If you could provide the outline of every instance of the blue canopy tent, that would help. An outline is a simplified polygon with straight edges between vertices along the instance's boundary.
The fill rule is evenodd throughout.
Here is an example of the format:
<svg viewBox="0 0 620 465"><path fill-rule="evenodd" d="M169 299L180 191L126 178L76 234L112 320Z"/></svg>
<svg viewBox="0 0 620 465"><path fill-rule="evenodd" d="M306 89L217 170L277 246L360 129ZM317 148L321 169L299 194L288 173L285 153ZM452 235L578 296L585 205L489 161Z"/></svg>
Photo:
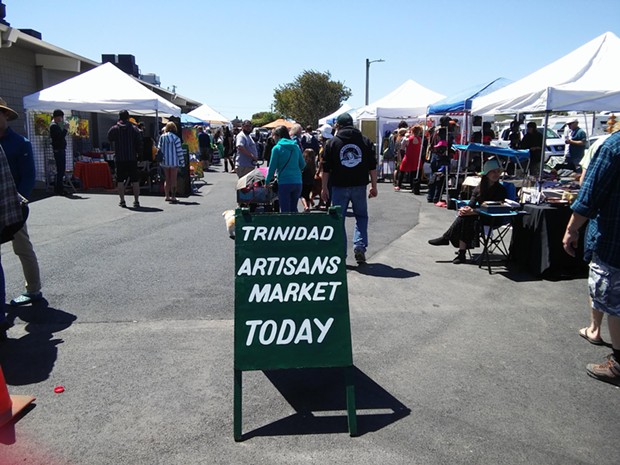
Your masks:
<svg viewBox="0 0 620 465"><path fill-rule="evenodd" d="M470 113L473 99L480 97L495 91L503 87L512 82L511 80L500 77L488 83L475 85L458 93L440 100L429 106L427 110L427 115L442 115L458 113L464 114L462 141L469 142L469 138L471 122ZM456 175L457 186L461 175L461 158L459 157ZM469 157L467 157L466 166L469 164Z"/></svg>
<svg viewBox="0 0 620 465"><path fill-rule="evenodd" d="M503 87L512 82L511 80L500 77L489 83L473 86L454 95L445 98L429 106L428 111L428 115L438 115L450 113L470 111L472 106L472 100L495 91Z"/></svg>
<svg viewBox="0 0 620 465"><path fill-rule="evenodd" d="M186 125L207 125L209 124L200 119L188 114L181 114L180 121L181 119L181 124Z"/></svg>
<svg viewBox="0 0 620 465"><path fill-rule="evenodd" d="M504 170L508 162L513 162L525 172L524 165L528 166L530 157L529 150L519 150L503 147L474 143L470 143L465 145L461 144L454 144L453 147L462 151L471 151L489 153L502 158L498 158Z"/></svg>

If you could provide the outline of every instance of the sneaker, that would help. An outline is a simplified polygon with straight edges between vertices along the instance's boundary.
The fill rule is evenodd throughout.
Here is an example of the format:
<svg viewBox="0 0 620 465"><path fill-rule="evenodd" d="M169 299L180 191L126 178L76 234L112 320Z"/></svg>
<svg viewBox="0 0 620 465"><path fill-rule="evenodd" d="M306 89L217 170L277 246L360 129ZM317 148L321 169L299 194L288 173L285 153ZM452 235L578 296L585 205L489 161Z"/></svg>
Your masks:
<svg viewBox="0 0 620 465"><path fill-rule="evenodd" d="M134 201L133 203L133 207L136 208L140 208L140 204L139 201Z"/></svg>
<svg viewBox="0 0 620 465"><path fill-rule="evenodd" d="M357 263L365 263L366 261L365 252L360 249L354 251L354 256Z"/></svg>
<svg viewBox="0 0 620 465"><path fill-rule="evenodd" d="M449 245L450 243L449 239L443 236L441 237L429 240L428 241L429 244L434 246Z"/></svg>
<svg viewBox="0 0 620 465"><path fill-rule="evenodd" d="M126 208L127 206L125 201L124 200L120 200L122 201L119 201L119 206L122 208Z"/></svg>
<svg viewBox="0 0 620 465"><path fill-rule="evenodd" d="M400 191L400 187L396 186L394 188L395 191Z"/></svg>
<svg viewBox="0 0 620 465"><path fill-rule="evenodd" d="M34 293L30 293L26 292L21 295L10 301L10 305L15 306L19 306L28 305L36 302L42 299L42 292Z"/></svg>
<svg viewBox="0 0 620 465"><path fill-rule="evenodd" d="M599 364L587 364L586 369L588 375L599 380L620 386L620 363L616 361L613 354L608 355L606 362Z"/></svg>

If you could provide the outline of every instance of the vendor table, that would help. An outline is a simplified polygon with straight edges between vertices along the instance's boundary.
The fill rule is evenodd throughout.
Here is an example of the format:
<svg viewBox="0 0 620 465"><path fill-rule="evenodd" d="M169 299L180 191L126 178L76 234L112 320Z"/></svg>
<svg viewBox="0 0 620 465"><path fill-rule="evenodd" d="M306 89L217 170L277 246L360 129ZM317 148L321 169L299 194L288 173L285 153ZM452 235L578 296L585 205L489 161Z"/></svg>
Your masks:
<svg viewBox="0 0 620 465"><path fill-rule="evenodd" d="M113 188L112 176L108 163L104 162L92 162L88 163L84 162L76 162L74 165L74 177L79 178L81 181L83 189L96 188L104 188L109 189Z"/></svg>
<svg viewBox="0 0 620 465"><path fill-rule="evenodd" d="M573 211L567 206L555 206L526 204L523 208L525 215L521 215L514 221L510 251L512 259L523 268L537 276L545 274L570 275L578 274L587 268L583 258L583 234L580 235L580 241L576 257L572 257L564 251L562 241L566 227Z"/></svg>

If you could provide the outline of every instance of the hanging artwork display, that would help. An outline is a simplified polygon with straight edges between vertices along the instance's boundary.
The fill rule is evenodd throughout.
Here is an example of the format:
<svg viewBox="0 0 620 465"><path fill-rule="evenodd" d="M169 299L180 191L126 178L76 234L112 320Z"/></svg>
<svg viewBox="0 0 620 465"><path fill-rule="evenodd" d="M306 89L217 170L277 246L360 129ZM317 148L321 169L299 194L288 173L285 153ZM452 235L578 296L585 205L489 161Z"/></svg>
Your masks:
<svg viewBox="0 0 620 465"><path fill-rule="evenodd" d="M51 114L41 113L34 113L34 121L35 135L40 136L49 136L49 127L51 123L51 118L52 120Z"/></svg>
<svg viewBox="0 0 620 465"><path fill-rule="evenodd" d="M197 132L196 128L182 128L182 140L184 144L187 144L189 153L199 153L198 143Z"/></svg>

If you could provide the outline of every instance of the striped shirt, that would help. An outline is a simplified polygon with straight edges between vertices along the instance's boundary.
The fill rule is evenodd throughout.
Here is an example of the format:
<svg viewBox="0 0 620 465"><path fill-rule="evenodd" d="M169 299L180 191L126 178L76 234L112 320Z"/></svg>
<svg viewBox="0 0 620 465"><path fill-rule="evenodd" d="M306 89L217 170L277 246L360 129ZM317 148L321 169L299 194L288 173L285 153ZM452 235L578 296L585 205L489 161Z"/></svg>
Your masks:
<svg viewBox="0 0 620 465"><path fill-rule="evenodd" d="M115 158L118 161L136 161L138 156L142 151L142 133L133 124L127 121L119 120L108 132L108 140L114 144Z"/></svg>
<svg viewBox="0 0 620 465"><path fill-rule="evenodd" d="M20 202L14 181L4 151L0 144L0 231L9 225L22 221L22 214Z"/></svg>
<svg viewBox="0 0 620 465"><path fill-rule="evenodd" d="M185 166L184 152L180 138L175 134L171 132L167 132L162 134L159 140L158 148L163 154L163 160L161 163L162 166L172 167Z"/></svg>
<svg viewBox="0 0 620 465"><path fill-rule="evenodd" d="M616 132L605 141L593 157L586 172L585 178L577 198L571 207L573 211L590 219L585 241L586 257L587 259L595 252L604 263L616 268L620 268L620 204L620 142L620 132Z"/></svg>

